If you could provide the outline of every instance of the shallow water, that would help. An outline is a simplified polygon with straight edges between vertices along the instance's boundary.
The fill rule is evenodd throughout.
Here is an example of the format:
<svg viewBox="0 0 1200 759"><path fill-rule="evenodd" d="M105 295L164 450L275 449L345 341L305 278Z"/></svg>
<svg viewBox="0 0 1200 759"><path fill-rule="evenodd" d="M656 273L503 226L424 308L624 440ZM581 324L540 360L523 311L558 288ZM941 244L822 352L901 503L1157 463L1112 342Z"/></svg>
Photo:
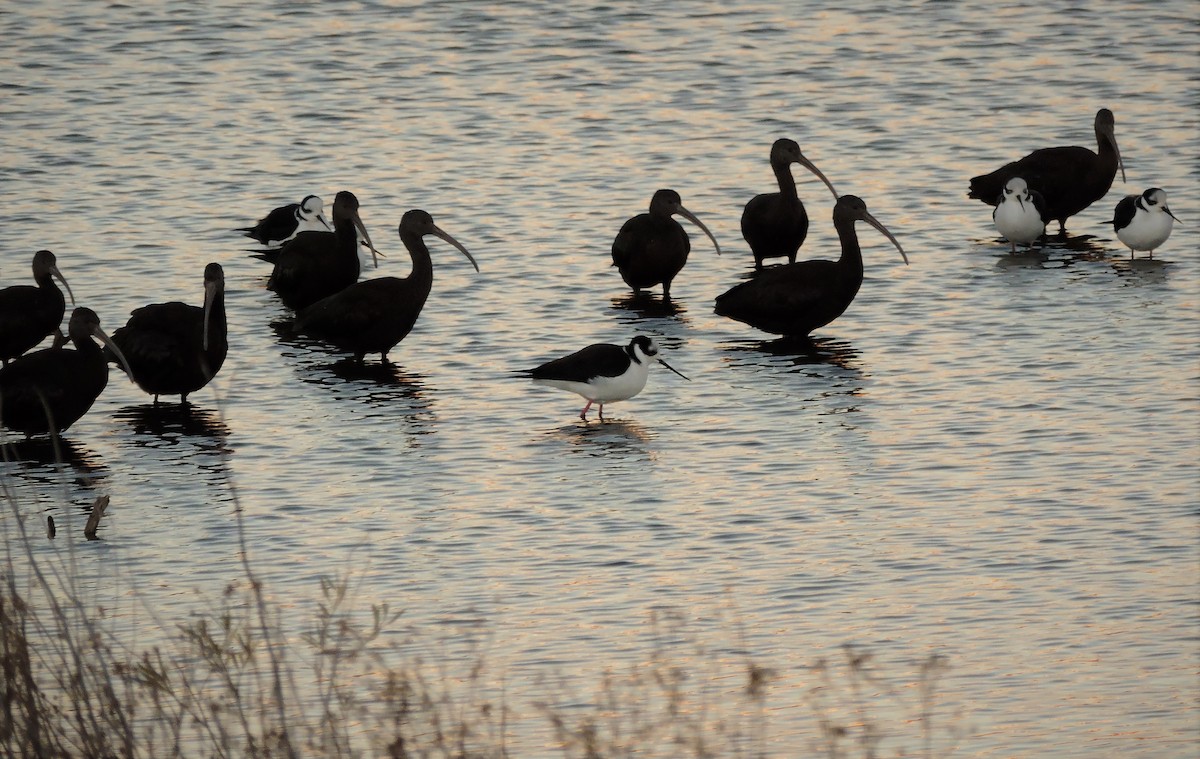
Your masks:
<svg viewBox="0 0 1200 759"><path fill-rule="evenodd" d="M68 436L67 467L28 445L4 469L25 513L67 520L101 493L113 498L98 541L77 545L82 566L120 570L94 592L116 609L137 607L126 588L169 613L239 576L230 480L247 512L250 550L277 601L300 606L323 575L354 570L366 597L406 608L405 624L456 640L490 629L489 658L517 702L539 696L536 673L559 672L586 691L605 667L639 660L651 610L681 609L697 631L779 670L769 728L777 756L811 737L805 665L853 641L901 669L935 651L953 664L942 694L969 733L958 756L1188 756L1196 734L1197 454L1199 138L1194 108L1198 10L1189 2L1113 5L1102 12L1071 1L999 8L993 3L805 4L678 2L664 13L618 3L440 3L412 9L383 3L21 4L0 11L7 222L0 231L2 284L26 283L32 252L50 247L79 300L112 332L135 306L171 299L199 303L204 263L225 266L231 353L214 387L193 395L193 412L148 408L149 398L119 376ZM288 316L237 232L278 204L353 189L374 242L388 257L370 277L408 272L395 229L404 210L424 207L479 260L479 275L451 247L432 239L435 287L416 329L392 354L396 367L353 369L340 356L280 328ZM712 312L712 298L747 275L752 260L737 227L744 202L771 187L769 144L792 136L841 192L857 194L905 246L911 266L876 232L860 224L867 279L847 314L817 333L817 356L798 354ZM1008 256L984 205L965 197L967 179L1042 146L1093 143L1092 116L1111 107L1128 177L1036 256ZM510 373L594 342L624 342L636 332L655 336L690 383L658 368L639 397L607 409L611 423L580 423L578 398L513 379ZM720 258L694 228L692 257L673 287L677 308L631 298L608 257L615 231L661 187L674 187L723 245ZM1119 197L1162 186L1182 223L1152 261L1131 260L1106 223ZM801 194L813 223L801 257L836 257L828 191L797 166ZM522 756L553 755L534 717L516 725Z"/></svg>

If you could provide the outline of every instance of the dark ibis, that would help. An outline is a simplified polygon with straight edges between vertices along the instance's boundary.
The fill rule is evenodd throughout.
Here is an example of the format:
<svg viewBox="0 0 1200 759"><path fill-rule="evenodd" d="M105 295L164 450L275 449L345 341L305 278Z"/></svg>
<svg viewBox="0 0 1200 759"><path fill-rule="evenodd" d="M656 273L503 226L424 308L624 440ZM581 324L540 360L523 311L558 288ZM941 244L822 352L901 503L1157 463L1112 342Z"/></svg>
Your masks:
<svg viewBox="0 0 1200 759"><path fill-rule="evenodd" d="M430 214L415 208L405 213L399 225L399 236L412 258L412 271L407 278L385 277L358 282L299 311L295 323L295 330L317 337L354 354L357 362L361 363L366 353L380 352L383 363L388 363L387 352L406 337L413 328L431 291L433 274L430 252L423 239L427 235L436 236L452 245L464 254L478 273L479 267L465 247L435 224Z"/></svg>
<svg viewBox="0 0 1200 759"><path fill-rule="evenodd" d="M661 358L659 349L651 338L638 334L625 346L610 344L594 344L569 355L550 361L522 374L529 377L536 383L576 393L586 399L587 403L578 416L585 421L587 413L593 403L598 404L599 417L602 421L604 404L632 398L642 391L646 384L650 363L659 362L684 379L689 379Z"/></svg>
<svg viewBox="0 0 1200 759"><path fill-rule="evenodd" d="M1115 121L1111 110L1101 108L1095 116L1094 129L1099 152L1077 146L1070 146L1039 149L986 175L971 178L968 196L990 205L996 205L1009 179L1015 176L1024 178L1030 190L1040 192L1045 202L1045 221L1058 220L1060 234L1065 234L1065 221L1105 196L1111 187L1118 168L1125 182L1123 165L1115 137Z"/></svg>
<svg viewBox="0 0 1200 759"><path fill-rule="evenodd" d="M632 217L623 224L612 245L612 258L624 281L637 293L644 289L662 283L664 299L669 299L671 283L687 261L691 246L689 237L681 225L672 216L677 214L689 220L698 227L712 240L719 256L720 248L712 234L702 222L682 205L680 194L670 189L660 189L652 196L648 212Z"/></svg>
<svg viewBox="0 0 1200 759"><path fill-rule="evenodd" d="M790 167L794 162L806 168L821 180L830 190L835 200L838 196L830 181L801 152L797 142L782 137L773 143L770 155L770 164L780 188L779 192L756 195L746 204L741 219L741 231L754 256L756 269L761 269L765 258L787 257L789 263L794 263L809 228L809 218L800 199Z"/></svg>
<svg viewBox="0 0 1200 759"><path fill-rule="evenodd" d="M102 348L93 341L94 336L110 348L126 370L132 376L122 353L101 329L97 315L90 309L79 307L74 309L68 324L68 335L75 349L71 350L64 347L48 348L24 355L0 370L0 426L29 436L63 432L86 413L106 386L108 379L108 364Z"/></svg>
<svg viewBox="0 0 1200 759"><path fill-rule="evenodd" d="M0 358L5 364L39 344L49 334L59 332L65 310L65 298L53 281L56 277L66 289L74 306L74 297L67 282L57 267L55 254L48 250L41 250L34 254L32 268L36 286L21 285L11 286L0 290Z"/></svg>
<svg viewBox="0 0 1200 759"><path fill-rule="evenodd" d="M236 230L270 248L276 248L291 240L298 234L305 231L328 231L332 230L323 217L323 200L315 195L308 195L298 203L291 203L274 209L260 220L255 226Z"/></svg>
<svg viewBox="0 0 1200 759"><path fill-rule="evenodd" d="M374 248L359 216L359 202L352 192L340 190L335 197L332 214L334 230L330 232L322 231L304 231L279 250L274 269L266 287L278 293L285 305L295 310L304 308L357 282L361 270L357 250L359 233L374 253Z"/></svg>
<svg viewBox="0 0 1200 759"><path fill-rule="evenodd" d="M1174 223L1178 220L1167 206L1167 196L1164 190L1157 188L1149 188L1140 195L1128 195L1117 204L1112 222L1117 238L1131 250L1131 260L1136 251L1149 251L1149 257L1153 259L1153 252L1165 242L1172 232Z"/></svg>
<svg viewBox="0 0 1200 759"><path fill-rule="evenodd" d="M220 370L228 351L227 328L224 300L224 279L222 266L209 262L204 271L204 291L203 306L195 306L176 301L149 305L135 309L126 324L113 333L112 340L127 358L134 382L158 402L160 395L180 395L180 403L186 403L188 394L205 387Z"/></svg>
<svg viewBox="0 0 1200 759"><path fill-rule="evenodd" d="M1011 252L1015 255L1017 242L1032 247L1032 243L1044 234L1046 221L1044 217L1045 203L1039 192L1029 190L1026 181L1019 177L1012 177L1007 182L993 212L993 220L998 231L1010 242Z"/></svg>
<svg viewBox="0 0 1200 759"><path fill-rule="evenodd" d="M828 324L840 316L854 299L862 283L864 274L861 250L855 229L855 221L865 221L885 235L898 249L907 265L907 256L894 236L869 213L863 200L853 195L845 195L838 199L833 211L833 221L841 243L841 256L837 261L813 260L791 263L763 270L750 279L730 289L716 299L716 313L750 325L763 331L789 337L806 338L814 330Z"/></svg>

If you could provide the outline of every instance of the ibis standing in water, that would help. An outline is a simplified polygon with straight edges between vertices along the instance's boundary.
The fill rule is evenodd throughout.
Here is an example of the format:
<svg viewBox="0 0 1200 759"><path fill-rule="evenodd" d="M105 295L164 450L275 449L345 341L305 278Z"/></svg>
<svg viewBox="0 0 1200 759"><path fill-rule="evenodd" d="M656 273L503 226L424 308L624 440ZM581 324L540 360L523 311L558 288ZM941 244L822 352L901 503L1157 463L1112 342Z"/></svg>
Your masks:
<svg viewBox="0 0 1200 759"><path fill-rule="evenodd" d="M412 258L412 271L407 278L387 277L358 282L299 311L295 323L296 330L322 339L354 354L356 361L361 363L366 353L380 352L383 363L388 363L387 353L411 332L431 291L433 276L432 259L423 238L428 235L436 236L452 245L464 254L478 273L479 267L465 247L435 224L430 214L415 208L405 213L399 225L399 236Z"/></svg>
<svg viewBox="0 0 1200 759"><path fill-rule="evenodd" d="M1008 180L993 212L993 220L998 231L1010 242L1011 252L1015 255L1017 243L1027 244L1032 249L1032 243L1044 234L1046 222L1044 217L1045 203L1039 192L1030 190L1025 180L1019 177L1013 177Z"/></svg>
<svg viewBox="0 0 1200 759"><path fill-rule="evenodd" d="M276 248L291 240L298 234L305 231L327 231L331 230L323 215L323 200L315 195L308 195L298 203L291 203L274 209L260 220L255 226L240 229L245 235L270 248Z"/></svg>
<svg viewBox="0 0 1200 759"><path fill-rule="evenodd" d="M1123 165L1115 137L1115 121L1111 110L1101 108L1095 116L1094 129L1099 152L1076 146L1047 148L1036 150L1020 160L1009 163L990 173L971 178L968 196L996 206L1009 179L1019 176L1026 181L1030 190L1040 192L1045 202L1045 220L1058 220L1060 234L1065 234L1065 221L1105 196L1111 187L1118 168L1125 182Z"/></svg>
<svg viewBox="0 0 1200 759"><path fill-rule="evenodd" d="M113 333L112 340L127 359L133 380L158 403L160 395L180 395L180 403L186 403L188 394L205 387L221 368L228 350L227 326L224 302L224 279L222 267L216 263L209 263L204 270L204 295L202 308L177 301L143 306L133 311L127 323Z"/></svg>
<svg viewBox="0 0 1200 759"><path fill-rule="evenodd" d="M376 253L358 213L359 203L355 195L348 191L339 191L335 197L332 214L334 231L304 231L279 250L274 269L267 286L278 294L285 305L295 310L304 308L357 282L360 271L357 236L361 234L367 246Z"/></svg>
<svg viewBox="0 0 1200 759"><path fill-rule="evenodd" d="M1130 195L1123 198L1116 207L1112 223L1118 239L1130 249L1132 260L1135 251L1149 251L1149 257L1153 259L1153 252L1167 240L1177 219L1167 206L1167 196L1164 190L1157 188L1149 188L1140 195Z"/></svg>
<svg viewBox="0 0 1200 759"><path fill-rule="evenodd" d="M741 231L754 256L756 269L761 269L765 258L786 257L793 264L809 229L809 219L803 204L800 200L790 166L796 163L808 169L828 187L836 200L838 196L829 180L803 155L796 141L784 138L775 141L771 148L770 163L779 185L779 192L756 195L746 204L741 219Z"/></svg>
<svg viewBox="0 0 1200 759"><path fill-rule="evenodd" d="M863 281L864 272L860 246L854 226L856 221L865 221L878 230L897 247L907 265L907 256L893 235L868 212L864 201L854 195L845 195L838 199L833 211L833 221L841 243L841 256L837 261L813 260L791 263L764 270L753 278L730 289L716 299L716 313L750 325L765 332L805 339L814 330L828 324L840 316L854 299Z"/></svg>
<svg viewBox="0 0 1200 759"><path fill-rule="evenodd" d="M76 349L72 350L62 347L47 348L25 355L0 370L0 425L28 436L63 432L88 411L108 383L108 369L106 357L93 338L97 338L110 348L129 374L128 365L119 349L102 331L97 315L90 309L80 307L73 310L68 326L68 336Z"/></svg>
<svg viewBox="0 0 1200 759"><path fill-rule="evenodd" d="M599 405L599 417L602 421L604 404L633 398L645 387L651 362L658 362L685 379L689 379L665 362L659 354L659 349L651 338L638 334L625 346L610 344L594 344L569 355L553 360L522 374L531 378L536 383L576 393L586 399L587 403L578 416L585 421L587 412L594 403Z"/></svg>
<svg viewBox="0 0 1200 759"><path fill-rule="evenodd" d="M679 214L697 226L712 240L719 256L720 248L712 234L702 222L682 205L680 194L670 189L660 189L652 196L648 212L632 217L623 224L612 245L612 258L624 281L638 294L642 289L662 283L664 299L670 299L670 289L672 281L686 263L691 247L689 236L680 224L671 217L675 214Z"/></svg>
<svg viewBox="0 0 1200 759"><path fill-rule="evenodd" d="M36 286L21 285L11 286L0 290L0 358L5 364L39 344L45 337L54 332L59 332L65 310L65 298L53 281L56 277L66 289L74 305L74 297L67 282L57 267L55 255L48 250L41 250L34 254L32 266Z"/></svg>

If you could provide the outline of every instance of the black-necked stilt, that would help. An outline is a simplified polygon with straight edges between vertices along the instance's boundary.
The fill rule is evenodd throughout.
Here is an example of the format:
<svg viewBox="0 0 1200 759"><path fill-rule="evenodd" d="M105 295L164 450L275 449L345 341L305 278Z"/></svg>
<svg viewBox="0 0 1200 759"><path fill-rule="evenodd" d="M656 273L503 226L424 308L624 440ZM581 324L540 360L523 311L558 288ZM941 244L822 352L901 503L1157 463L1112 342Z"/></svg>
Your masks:
<svg viewBox="0 0 1200 759"><path fill-rule="evenodd" d="M298 203L292 203L276 208L265 216L254 226L237 230L249 237L270 248L276 248L291 240L298 234L305 231L331 231L330 227L323 217L323 200L315 195L308 195Z"/></svg>
<svg viewBox="0 0 1200 759"><path fill-rule="evenodd" d="M1167 205L1167 196L1164 190L1157 188L1149 188L1140 195L1130 195L1125 197L1117 204L1112 224L1119 240L1130 249L1132 259L1135 251L1148 251L1151 259L1154 251L1166 241L1172 232L1174 222L1178 221Z"/></svg>
<svg viewBox="0 0 1200 759"><path fill-rule="evenodd" d="M804 207L798 196L796 185L790 169L792 163L800 164L819 178L830 190L836 200L838 196L829 180L803 155L796 141L784 138L775 141L771 148L770 163L780 188L780 192L757 195L746 204L741 219L741 230L754 255L756 269L761 269L764 258L787 257L790 263L795 263L798 251L807 236L809 220Z"/></svg>
<svg viewBox="0 0 1200 759"><path fill-rule="evenodd" d="M1012 177L1007 182L993 212L993 218L996 228L1010 243L1012 253L1016 254L1016 243L1022 243L1030 246L1044 233L1046 221L1043 216L1045 205L1044 200L1038 192L1029 190L1027 183L1022 177Z"/></svg>
<svg viewBox="0 0 1200 759"><path fill-rule="evenodd" d="M1094 127L1099 153L1077 146L1047 148L1036 150L1020 160L1006 164L998 170L971 179L968 197L978 199L990 205L995 205L1009 179L1018 175L1026 180L1030 189L1040 192L1046 204L1045 220L1058 220L1060 234L1065 233L1065 221L1105 196L1109 190L1119 167L1124 183L1125 175L1114 132L1115 123L1112 111L1101 108L1096 114Z"/></svg>
<svg viewBox="0 0 1200 759"><path fill-rule="evenodd" d="M202 308L176 301L149 305L133 310L127 324L113 332L112 339L127 359L134 381L157 402L160 395L181 395L180 403L186 403L188 394L205 387L221 368L227 353L227 327L224 303L224 279L222 267L216 263L209 263L204 270L204 296Z"/></svg>
<svg viewBox="0 0 1200 759"><path fill-rule="evenodd" d="M786 264L766 269L753 278L734 287L716 299L715 312L767 332L792 337L807 337L810 332L831 322L840 316L855 298L864 276L861 251L854 225L857 220L865 221L883 233L899 250L907 265L907 256L893 235L867 211L864 201L855 196L845 195L838 199L833 211L833 221L841 242L842 253L838 261L814 260Z"/></svg>
<svg viewBox="0 0 1200 759"><path fill-rule="evenodd" d="M719 256L720 248L710 231L699 219L682 205L680 194L670 189L660 189L652 196L648 212L630 218L621 227L612 245L612 260L624 280L635 292L662 283L664 299L669 299L671 283L687 261L691 246L689 237L681 225L671 217L677 213L699 227L712 241Z"/></svg>
<svg viewBox="0 0 1200 759"><path fill-rule="evenodd" d="M102 331L97 315L90 309L80 307L74 309L68 324L68 334L76 349L47 348L22 356L0 370L0 425L28 436L64 431L87 412L107 384L108 370L106 358L100 347L91 339L95 336L111 348L128 373L128 365L120 351Z"/></svg>
<svg viewBox="0 0 1200 759"><path fill-rule="evenodd" d="M360 270L357 248L359 233L373 251L369 236L358 214L359 202L352 192L340 190L335 197L332 213L334 232L308 231L300 234L281 249L267 287L276 292L287 306L293 309L304 308L357 282Z"/></svg>
<svg viewBox="0 0 1200 759"><path fill-rule="evenodd" d="M689 379L673 368L660 357L658 348L651 338L638 334L625 346L610 344L594 344L569 355L553 360L522 374L531 378L537 383L576 393L586 399L587 403L580 413L580 418L586 421L586 413L594 402L599 405L599 417L602 421L604 404L635 397L645 386L650 364L657 361L685 379Z"/></svg>
<svg viewBox="0 0 1200 759"><path fill-rule="evenodd" d="M5 364L39 344L48 335L57 331L61 335L60 327L65 311L65 298L52 279L57 278L66 289L74 305L74 297L67 282L57 267L55 255L48 250L41 250L34 254L32 266L36 286L22 285L11 286L0 290L0 358Z"/></svg>
<svg viewBox="0 0 1200 759"><path fill-rule="evenodd" d="M426 235L434 235L448 242L465 255L478 273L479 267L465 247L435 224L430 214L422 210L410 210L403 216L399 226L399 236L412 257L413 269L407 278L385 277L356 283L301 310L297 315L294 329L320 338L354 354L357 361L361 363L365 354L379 352L384 363L388 363L387 352L407 336L415 324L431 291L433 270L430 253L422 238Z"/></svg>

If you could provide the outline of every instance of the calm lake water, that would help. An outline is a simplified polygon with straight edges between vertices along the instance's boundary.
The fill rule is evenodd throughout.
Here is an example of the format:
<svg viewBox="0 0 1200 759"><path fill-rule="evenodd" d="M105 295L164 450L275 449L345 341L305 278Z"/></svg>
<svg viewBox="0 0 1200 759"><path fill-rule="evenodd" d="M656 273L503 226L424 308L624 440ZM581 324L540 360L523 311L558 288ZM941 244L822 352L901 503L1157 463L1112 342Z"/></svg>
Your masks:
<svg viewBox="0 0 1200 759"><path fill-rule="evenodd" d="M303 616L323 575L353 573L359 598L405 608L400 635L452 652L486 639L487 658L521 716L511 724L513 756L559 756L533 703L553 677L587 698L604 670L645 660L653 612L682 614L692 636L731 659L746 653L778 673L768 698L771 755L792 756L814 739L809 664L860 644L903 681L932 652L949 659L938 708L966 734L955 756L1193 756L1196 739L1200 317L1200 135L1195 111L1199 12L1195 3L769 2L567 2L541 3L9 3L0 11L5 223L0 229L1 284L27 283L34 251L52 249L80 304L95 309L110 334L136 306L172 299L200 303L203 265L216 260L225 267L231 353L214 386L195 394L190 416L160 410L117 373L90 413L69 431L68 467L33 461L3 465L23 514L60 521L59 537L38 547L50 561L71 543L94 600L114 611L132 641L152 638L240 575L230 481L246 511L249 549L274 601ZM392 354L394 370L352 371L337 354L280 329L290 314L264 286L270 267L247 256L238 232L276 205L353 189L374 243L389 257L365 277L408 273L396 227L404 210L422 207L474 254L482 272L432 238L435 286L416 329ZM773 188L769 145L791 136L842 193L856 193L906 247L909 267L882 236L860 223L867 279L848 313L816 334L819 356L779 350L764 334L712 314L712 298L748 275L753 261L738 229L744 202ZM1128 177L1036 256L1009 257L984 205L966 198L967 179L1042 146L1095 145L1091 123L1098 107L1112 108ZM615 231L662 187L674 188L723 245L720 258L694 227L692 258L674 284L675 310L632 300L609 259ZM626 342L636 332L654 336L689 383L658 366L641 396L608 409L611 423L578 421L579 398L512 378L510 373L594 342ZM1181 223L1152 261L1131 260L1107 223L1120 196L1162 186ZM812 227L801 258L837 257L828 190L796 166ZM102 493L113 499L97 542L83 540L81 509Z"/></svg>

